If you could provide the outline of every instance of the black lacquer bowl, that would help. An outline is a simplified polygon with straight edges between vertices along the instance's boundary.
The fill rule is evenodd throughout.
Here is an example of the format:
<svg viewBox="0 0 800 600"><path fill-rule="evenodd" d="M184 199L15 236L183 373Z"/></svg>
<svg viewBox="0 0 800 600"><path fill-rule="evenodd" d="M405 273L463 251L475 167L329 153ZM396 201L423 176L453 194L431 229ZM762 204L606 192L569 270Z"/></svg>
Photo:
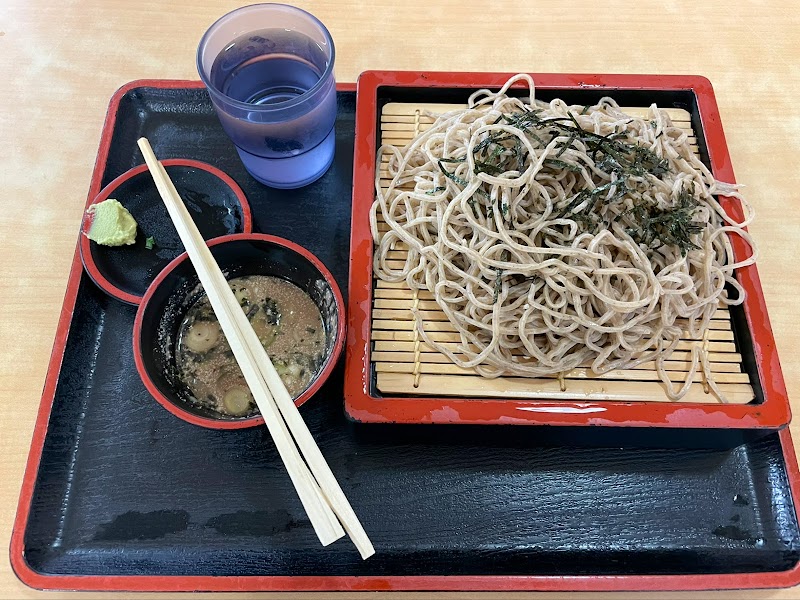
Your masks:
<svg viewBox="0 0 800 600"><path fill-rule="evenodd" d="M166 265L185 250L171 221L146 165L142 164L127 171L106 185L91 202L95 204L113 198L119 201L132 215L137 222L137 235L135 245L111 247L101 245L89 240L85 235L80 235L80 252L85 269L94 282L113 297L127 303L138 304L149 285ZM213 166L196 160L179 158L161 161L205 240L225 235L252 232L252 219L249 205L242 189L230 176ZM84 222L84 230L88 229L88 217Z"/></svg>
<svg viewBox="0 0 800 600"><path fill-rule="evenodd" d="M156 278L145 294L134 321L133 342L136 367L143 382L155 399L170 412L191 423L215 429L235 429L263 424L263 419L259 414L236 417L223 414L198 403L178 377L175 362L175 345L180 324L189 309L204 293L188 255L184 253L167 266ZM268 275L288 280L307 293L319 308L325 329L325 357L310 385L294 400L297 406L303 405L321 387L335 366L342 351L345 337L344 303L339 289L333 277L321 261L303 247L281 238L262 234L238 234L215 239L208 244L213 256L228 279L250 275Z"/></svg>

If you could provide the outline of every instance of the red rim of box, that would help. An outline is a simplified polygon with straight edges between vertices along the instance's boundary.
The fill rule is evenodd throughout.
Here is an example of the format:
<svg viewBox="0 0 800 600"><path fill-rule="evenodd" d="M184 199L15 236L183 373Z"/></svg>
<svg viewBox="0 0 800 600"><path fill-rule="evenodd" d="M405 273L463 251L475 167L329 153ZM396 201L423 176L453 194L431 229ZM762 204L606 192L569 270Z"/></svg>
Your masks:
<svg viewBox="0 0 800 600"><path fill-rule="evenodd" d="M240 186L227 174L213 166L198 160L179 158L161 160L164 167L179 166L195 168L205 171L215 176L231 189L240 205L242 213L242 231L236 233L252 233L252 218L249 203ZM86 235L81 235L79 239L80 255L89 276L100 288L111 296L119 300L130 304L137 305L142 301L142 296L128 292L120 288L110 281L98 266L94 259L91 242ZM109 198L125 182L147 171L147 165L143 163L127 171L116 178L107 185L93 198L88 202L87 206L101 202Z"/></svg>
<svg viewBox="0 0 800 600"><path fill-rule="evenodd" d="M81 277L82 264L76 247L55 338L24 476L10 544L10 560L13 571L24 584L34 589L55 590L165 592L174 591L387 591L391 590L472 591L593 591L751 589L790 587L800 583L800 562L789 570L777 572L679 575L607 576L460 576L251 576L247 577L217 576L75 575L47 575L31 569L25 557L24 536L30 512L30 507L64 352ZM168 80L140 80L128 83L116 92L110 102L88 195L89 201L97 194L110 147L117 112L121 98L132 89L146 87L167 89L204 87L200 81ZM786 428L779 433L793 498L800 496L800 473L790 433ZM356 91L355 84L337 84L338 91ZM591 81L603 76L570 76Z"/></svg>
<svg viewBox="0 0 800 600"><path fill-rule="evenodd" d="M755 361L765 400L761 404L733 405L657 402L585 401L523 399L377 396L371 390L372 237L367 216L374 197L375 158L377 150L378 88L498 88L514 74L488 73L427 73L367 71L360 76L358 86L348 316L348 335L345 380L345 404L348 415L357 422L495 424L688 428L779 429L790 423L790 407L757 270L755 265L739 270L736 275L747 293L744 310L753 341ZM734 175L711 83L700 76L550 74L532 74L538 89L559 90L581 89L626 90L688 90L695 94L714 175L722 181L735 182ZM721 198L721 204L737 219L743 218L738 200ZM747 245L737 236L731 240L737 257L747 256Z"/></svg>

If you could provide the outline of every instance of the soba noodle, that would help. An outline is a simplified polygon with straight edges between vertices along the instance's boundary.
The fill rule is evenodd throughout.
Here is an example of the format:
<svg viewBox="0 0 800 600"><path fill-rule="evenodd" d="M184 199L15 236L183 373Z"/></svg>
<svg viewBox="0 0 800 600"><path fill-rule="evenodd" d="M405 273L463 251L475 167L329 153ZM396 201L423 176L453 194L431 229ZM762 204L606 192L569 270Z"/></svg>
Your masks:
<svg viewBox="0 0 800 600"><path fill-rule="evenodd" d="M461 338L457 349L430 339L419 310L412 310L421 339L461 367L472 367L483 376L555 376L583 366L598 374L654 361L669 398L678 401L687 391L698 369L721 402L726 399L713 380L706 344L695 343L685 382L674 389L664 365L687 329L691 339L703 340L718 304L741 304L745 295L733 272L755 261L755 245L744 228L753 219L753 210L732 185L718 182L691 150L686 134L653 104L644 119L626 115L610 97L591 107L569 106L557 99L548 104L535 100L534 82L528 75L516 75L496 93L481 89L469 98L468 108L439 115L432 126L401 149L387 144L378 150L378 160L388 154L389 186L382 190L379 170L370 224L377 245L373 271L382 280L405 283L413 289L430 291ZM738 223L716 200L717 193L739 198L745 218ZM735 262L730 235L741 236L752 249L751 256ZM391 267L387 255L401 241L409 250L402 268ZM530 101L507 95L508 87L520 79L528 83ZM378 214L390 227L382 235L378 229Z"/></svg>

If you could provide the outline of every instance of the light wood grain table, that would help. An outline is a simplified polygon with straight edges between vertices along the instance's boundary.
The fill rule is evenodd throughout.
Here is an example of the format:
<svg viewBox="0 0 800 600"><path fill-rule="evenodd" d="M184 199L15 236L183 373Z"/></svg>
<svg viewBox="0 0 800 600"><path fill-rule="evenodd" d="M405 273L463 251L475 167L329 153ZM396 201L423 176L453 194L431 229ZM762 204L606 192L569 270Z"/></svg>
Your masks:
<svg viewBox="0 0 800 600"><path fill-rule="evenodd" d="M800 109L800 19L794 1L629 2L580 0L572 2L415 0L368 2L322 0L296 3L319 17L329 27L337 46L337 80L352 81L365 69L452 70L686 74L705 75L713 82L737 176L758 213L751 230L761 246L759 269L789 393L800 413L800 319L796 295L800 281ZM35 418L108 99L121 84L139 78L197 78L194 59L197 42L212 20L239 5L228 0L72 0L64 3L41 0L3 0L0 10L0 371L0 598L104 597L108 594L45 594L23 587L11 572L6 551ZM666 598L800 598L800 589L762 592L687 594L632 594L627 597ZM617 597L621 594L593 594L580 597ZM555 594L550 598L573 598L580 594ZM400 597L426 597L430 594L396 594ZM290 594L281 597L309 597L313 594ZM442 594L443 598L479 596Z"/></svg>

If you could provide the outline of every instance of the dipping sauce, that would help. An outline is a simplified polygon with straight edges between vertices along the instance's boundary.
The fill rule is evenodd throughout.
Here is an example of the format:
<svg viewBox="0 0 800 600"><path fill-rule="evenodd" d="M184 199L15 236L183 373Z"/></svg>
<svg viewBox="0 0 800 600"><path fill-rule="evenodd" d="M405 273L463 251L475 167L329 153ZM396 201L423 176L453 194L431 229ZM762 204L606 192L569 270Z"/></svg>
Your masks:
<svg viewBox="0 0 800 600"><path fill-rule="evenodd" d="M231 279L228 283L292 397L296 398L305 391L317 374L324 359L325 345L325 332L320 312L313 300L301 289L288 281L271 276L255 275ZM198 403L228 416L249 416L258 412L250 391L216 318L207 297L203 295L189 310L180 325L176 347L176 363L178 375Z"/></svg>

